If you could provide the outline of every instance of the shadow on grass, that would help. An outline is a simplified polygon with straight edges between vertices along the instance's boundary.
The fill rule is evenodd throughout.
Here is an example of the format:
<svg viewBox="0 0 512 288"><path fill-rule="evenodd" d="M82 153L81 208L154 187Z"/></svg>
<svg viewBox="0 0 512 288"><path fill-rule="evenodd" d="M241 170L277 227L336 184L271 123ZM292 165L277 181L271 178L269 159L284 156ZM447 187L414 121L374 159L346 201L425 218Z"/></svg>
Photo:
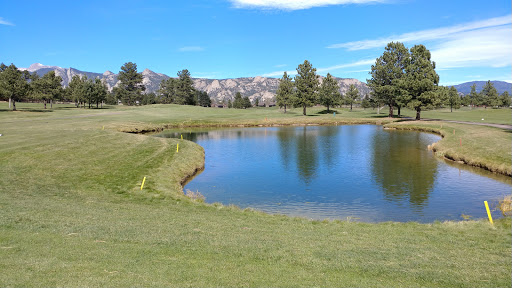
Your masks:
<svg viewBox="0 0 512 288"><path fill-rule="evenodd" d="M315 114L329 114L338 113L338 111L336 110L330 109L329 111L325 110L320 111Z"/></svg>
<svg viewBox="0 0 512 288"><path fill-rule="evenodd" d="M13 111L11 107L11 109L0 109L0 112L37 112L41 113L53 112L57 110L59 111L74 110L79 110L77 109L84 110L109 110L114 109L116 108L105 106L107 107L99 108L94 107L88 108L79 108L72 106L68 107L64 107L46 108L48 109L40 108L19 108L18 107L16 111Z"/></svg>
<svg viewBox="0 0 512 288"><path fill-rule="evenodd" d="M14 111L11 109L0 109L0 112L53 112L53 109L41 109L23 108L19 108L15 111Z"/></svg>
<svg viewBox="0 0 512 288"><path fill-rule="evenodd" d="M388 118L388 114L378 114L376 115L369 116L372 118ZM393 118L395 118L394 116Z"/></svg>

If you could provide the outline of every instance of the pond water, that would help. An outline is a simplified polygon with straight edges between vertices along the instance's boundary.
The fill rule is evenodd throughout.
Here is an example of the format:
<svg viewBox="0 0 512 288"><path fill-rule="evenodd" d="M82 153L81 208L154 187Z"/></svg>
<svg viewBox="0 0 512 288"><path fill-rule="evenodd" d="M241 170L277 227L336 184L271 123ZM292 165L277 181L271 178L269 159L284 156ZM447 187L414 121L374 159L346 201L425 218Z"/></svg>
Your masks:
<svg viewBox="0 0 512 288"><path fill-rule="evenodd" d="M478 169L440 159L427 150L428 145L441 140L439 136L420 132L387 130L375 125L348 125L344 126L318 126L175 130L164 131L156 136L189 139L205 148L205 169L183 188L198 191L205 196L208 203L234 204L243 208L249 207L267 212L318 219L334 219L370 222L395 221L432 222L436 220L462 220L463 214L475 218L487 218L483 202L495 203L512 191L512 178L493 174L482 169ZM494 210L493 217L499 217L501 213Z"/></svg>

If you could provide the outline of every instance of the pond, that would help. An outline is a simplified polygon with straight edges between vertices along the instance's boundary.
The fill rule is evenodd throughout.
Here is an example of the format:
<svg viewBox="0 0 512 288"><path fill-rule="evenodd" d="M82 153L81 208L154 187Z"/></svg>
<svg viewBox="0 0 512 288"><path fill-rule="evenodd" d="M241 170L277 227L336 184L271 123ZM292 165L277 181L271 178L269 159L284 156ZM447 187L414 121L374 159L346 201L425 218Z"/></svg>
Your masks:
<svg viewBox="0 0 512 288"><path fill-rule="evenodd" d="M436 220L461 220L465 217L478 218L487 218L483 202L495 203L512 191L512 178L491 173L487 171L440 159L427 149L428 145L441 140L440 136L421 132L388 130L376 125L345 125L341 126L309 126L213 129L168 130L156 135L160 137L182 137L195 142L205 148L205 169L185 186L184 190L198 191L205 196L208 203L234 204L242 208L248 207L267 212L318 219L335 219L370 222L401 221L432 222ZM493 216L498 217L502 214L495 210Z"/></svg>

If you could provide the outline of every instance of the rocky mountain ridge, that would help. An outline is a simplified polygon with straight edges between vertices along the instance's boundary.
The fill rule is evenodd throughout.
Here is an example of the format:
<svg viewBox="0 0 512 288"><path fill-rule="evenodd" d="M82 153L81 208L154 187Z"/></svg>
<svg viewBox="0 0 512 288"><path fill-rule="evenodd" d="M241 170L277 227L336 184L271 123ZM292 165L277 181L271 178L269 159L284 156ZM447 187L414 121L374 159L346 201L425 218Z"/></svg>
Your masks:
<svg viewBox="0 0 512 288"><path fill-rule="evenodd" d="M201 91L206 91L214 103L223 103L234 99L236 93L239 92L245 97L246 96L253 102L257 99L262 103L270 103L275 101L275 96L279 83L279 78L273 78L258 76L254 77L249 77L226 79L215 79L193 78L195 88ZM49 66L38 63L36 63L27 68L18 68L21 70L27 70L32 73L36 72L40 77L52 70L63 79L62 85L66 88L74 75L85 75L89 78L93 79L98 78L104 80L110 92L118 83L117 74L107 70L103 73L88 72L79 70L74 68L64 68L56 66ZM162 80L166 80L171 77L146 69L142 71L143 77L143 83L146 87L145 93L151 93L157 91ZM347 91L350 84L354 84L360 92L362 98L371 91L366 84L356 79L335 78L338 82L340 86L340 92L344 94ZM322 81L323 77L319 79Z"/></svg>
<svg viewBox="0 0 512 288"><path fill-rule="evenodd" d="M471 90L471 86L476 83L476 91L477 93L481 92L487 81L470 81L472 82L467 82L460 84L452 86L455 87L459 93L464 93L462 94L467 95L469 94ZM496 89L499 94L501 94L506 91L508 91L510 95L511 93L512 95L512 83L510 83L502 81L491 81L491 82Z"/></svg>

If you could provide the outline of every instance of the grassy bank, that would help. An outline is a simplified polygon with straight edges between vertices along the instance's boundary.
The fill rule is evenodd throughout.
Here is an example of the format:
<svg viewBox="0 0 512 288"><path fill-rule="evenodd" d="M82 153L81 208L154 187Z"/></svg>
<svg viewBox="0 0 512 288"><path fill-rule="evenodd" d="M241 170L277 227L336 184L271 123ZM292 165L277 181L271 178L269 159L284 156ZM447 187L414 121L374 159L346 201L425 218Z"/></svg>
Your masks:
<svg viewBox="0 0 512 288"><path fill-rule="evenodd" d="M512 131L507 131L502 129L482 126L469 126L465 124L461 124L446 122L414 121L405 121L407 122L394 123L386 125L385 127L408 130L416 130L436 133L443 136L442 140L432 145L431 149L435 152L437 156L446 158L450 160L457 161L473 166L482 168L497 173L512 176Z"/></svg>
<svg viewBox="0 0 512 288"><path fill-rule="evenodd" d="M501 219L493 228L486 220L427 224L409 223L389 223L371 224L340 221L326 222L272 215L220 205L206 205L190 200L182 194L180 182L188 175L203 165L202 147L187 141L151 137L118 132L151 127L205 125L264 125L358 123L384 123L390 121L371 110L349 112L340 108L335 115L318 113L323 109L310 109L311 116L301 116L299 108L286 115L275 109L228 110L159 105L144 107L112 107L102 110L80 110L62 104L47 113L30 105L18 104L19 112L0 111L0 216L0 286L270 286L338 286L405 287L433 286L488 287L510 287L512 238L510 218ZM490 133L483 137L494 138L504 132L498 129L451 124L441 129L446 134L457 128L456 133ZM511 161L501 150L492 150L498 157L485 161ZM438 145L450 148L453 141L446 135ZM142 191L140 185L144 175L148 178ZM0 103L0 110L5 109L6 103Z"/></svg>

